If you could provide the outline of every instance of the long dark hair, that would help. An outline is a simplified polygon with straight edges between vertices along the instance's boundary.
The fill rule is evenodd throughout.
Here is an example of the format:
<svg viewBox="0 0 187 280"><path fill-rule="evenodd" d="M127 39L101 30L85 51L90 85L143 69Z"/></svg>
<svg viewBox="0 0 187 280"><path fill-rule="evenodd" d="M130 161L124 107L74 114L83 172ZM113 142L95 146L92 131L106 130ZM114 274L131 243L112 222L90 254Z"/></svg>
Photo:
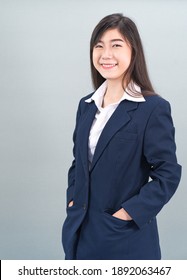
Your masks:
<svg viewBox="0 0 187 280"><path fill-rule="evenodd" d="M149 77L146 65L143 49L140 36L136 26L134 22L130 18L126 17L119 13L115 13L107 16L102 19L97 25L93 31L90 42L90 60L92 80L94 88L97 89L105 80L95 68L93 64L92 57L93 49L100 39L106 30L113 29L117 28L118 30L127 41L130 45L132 50L131 60L130 64L128 68L125 72L122 82L122 87L126 78L127 85L132 81L140 87L142 91L142 94L147 95L154 94L154 90ZM137 92L133 89L134 93Z"/></svg>

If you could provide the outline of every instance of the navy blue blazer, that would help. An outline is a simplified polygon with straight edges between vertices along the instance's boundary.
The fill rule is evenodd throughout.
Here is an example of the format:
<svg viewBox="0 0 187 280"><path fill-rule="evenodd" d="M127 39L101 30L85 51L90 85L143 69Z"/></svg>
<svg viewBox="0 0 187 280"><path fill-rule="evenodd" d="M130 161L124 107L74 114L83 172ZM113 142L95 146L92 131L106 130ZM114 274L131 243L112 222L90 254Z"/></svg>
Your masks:
<svg viewBox="0 0 187 280"><path fill-rule="evenodd" d="M62 238L66 259L161 259L156 217L158 213L174 194L179 183L181 174L181 166L177 163L176 154L176 147L174 137L174 128L169 103L164 99L156 95L145 97L146 101L142 103L123 100L119 105L105 126L97 145L91 166L88 165L88 141L89 133L97 108L94 102L86 103L85 101L90 95L80 100L76 121L76 125L73 138L74 142L74 159L68 175L67 204L73 199L74 205L67 208L67 216L63 225ZM133 221L124 221L111 215L122 207L129 213Z"/></svg>

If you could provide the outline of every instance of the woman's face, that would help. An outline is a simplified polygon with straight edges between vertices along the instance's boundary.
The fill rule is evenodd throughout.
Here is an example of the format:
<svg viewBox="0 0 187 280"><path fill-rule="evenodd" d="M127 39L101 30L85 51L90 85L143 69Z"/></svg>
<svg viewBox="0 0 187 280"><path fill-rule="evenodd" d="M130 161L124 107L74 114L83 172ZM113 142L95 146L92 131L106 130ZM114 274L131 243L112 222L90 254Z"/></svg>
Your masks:
<svg viewBox="0 0 187 280"><path fill-rule="evenodd" d="M94 46L92 56L94 66L97 70L105 79L110 80L117 81L121 82L123 78L124 74L125 70L126 71L130 64L131 58L131 48L130 46L121 34L117 29L108 29L102 36L96 45Z"/></svg>

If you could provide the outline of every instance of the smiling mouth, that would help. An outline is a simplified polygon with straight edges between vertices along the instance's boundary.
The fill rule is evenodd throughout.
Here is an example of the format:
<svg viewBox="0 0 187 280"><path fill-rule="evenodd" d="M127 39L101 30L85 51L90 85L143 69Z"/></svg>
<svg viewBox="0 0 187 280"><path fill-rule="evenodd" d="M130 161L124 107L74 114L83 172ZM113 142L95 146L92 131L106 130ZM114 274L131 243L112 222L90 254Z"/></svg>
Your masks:
<svg viewBox="0 0 187 280"><path fill-rule="evenodd" d="M116 66L118 64L103 64L102 62L101 66L105 69L110 69Z"/></svg>

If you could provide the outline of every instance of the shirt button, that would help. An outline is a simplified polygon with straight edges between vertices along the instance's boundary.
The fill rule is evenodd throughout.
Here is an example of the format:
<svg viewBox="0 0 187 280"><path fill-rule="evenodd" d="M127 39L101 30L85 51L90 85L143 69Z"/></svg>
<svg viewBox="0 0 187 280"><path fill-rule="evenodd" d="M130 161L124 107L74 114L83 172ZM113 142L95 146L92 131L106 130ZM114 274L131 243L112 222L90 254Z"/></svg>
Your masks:
<svg viewBox="0 0 187 280"><path fill-rule="evenodd" d="M86 204L83 204L83 209L86 210Z"/></svg>

